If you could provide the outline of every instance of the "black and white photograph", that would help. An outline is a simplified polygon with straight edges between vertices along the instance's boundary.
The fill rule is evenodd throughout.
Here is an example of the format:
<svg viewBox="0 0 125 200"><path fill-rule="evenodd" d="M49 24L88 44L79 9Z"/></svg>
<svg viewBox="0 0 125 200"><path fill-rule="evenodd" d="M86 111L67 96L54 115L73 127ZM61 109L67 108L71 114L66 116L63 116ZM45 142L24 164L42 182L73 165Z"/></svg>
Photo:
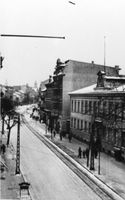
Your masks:
<svg viewBox="0 0 125 200"><path fill-rule="evenodd" d="M125 0L40 0L0 0L0 115L0 200L125 200Z"/></svg>

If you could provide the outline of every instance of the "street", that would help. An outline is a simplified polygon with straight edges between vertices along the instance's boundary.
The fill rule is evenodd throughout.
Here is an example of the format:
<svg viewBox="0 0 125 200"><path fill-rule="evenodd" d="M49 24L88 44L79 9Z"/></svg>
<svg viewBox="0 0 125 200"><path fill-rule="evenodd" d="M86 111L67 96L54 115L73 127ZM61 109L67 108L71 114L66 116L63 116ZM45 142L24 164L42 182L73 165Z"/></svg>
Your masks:
<svg viewBox="0 0 125 200"><path fill-rule="evenodd" d="M21 129L21 171L26 179L31 185L30 187L31 195L32 198L38 200L48 200L46 199L53 200L68 200L72 199L77 200L99 200L100 198L73 172L47 147L35 136L33 134L26 126L22 124ZM16 129L14 134L11 135L11 141L16 147Z"/></svg>

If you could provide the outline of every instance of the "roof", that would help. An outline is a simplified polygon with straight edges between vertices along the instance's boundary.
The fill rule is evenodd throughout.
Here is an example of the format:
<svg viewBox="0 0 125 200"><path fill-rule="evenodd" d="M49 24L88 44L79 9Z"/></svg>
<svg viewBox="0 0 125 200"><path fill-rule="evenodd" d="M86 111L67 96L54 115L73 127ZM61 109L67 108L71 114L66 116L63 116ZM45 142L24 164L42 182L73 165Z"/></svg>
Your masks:
<svg viewBox="0 0 125 200"><path fill-rule="evenodd" d="M97 86L97 84L93 84L93 85L79 89L80 90L76 90L74 91L69 93L69 95L74 95L78 94L76 95L81 94L104 94L108 93L106 94L111 93L120 93L118 92L123 93L125 93L125 84L114 88L113 89L103 88L99 88L95 87Z"/></svg>
<svg viewBox="0 0 125 200"><path fill-rule="evenodd" d="M123 80L125 80L125 77L124 76L120 77L122 76L115 77L117 76L105 76L104 78L108 80L120 80L118 81Z"/></svg>
<svg viewBox="0 0 125 200"><path fill-rule="evenodd" d="M96 88L96 84L93 84L93 85L79 89L80 90L75 90L75 91L68 93L71 94L78 94L89 93L94 92L94 88Z"/></svg>

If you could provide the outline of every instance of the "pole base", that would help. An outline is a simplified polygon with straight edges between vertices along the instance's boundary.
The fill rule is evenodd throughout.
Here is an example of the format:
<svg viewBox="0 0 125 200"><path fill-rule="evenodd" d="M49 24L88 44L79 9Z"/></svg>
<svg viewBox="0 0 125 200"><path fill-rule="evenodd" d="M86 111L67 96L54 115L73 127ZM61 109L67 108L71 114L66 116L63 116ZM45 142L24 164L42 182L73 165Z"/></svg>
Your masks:
<svg viewBox="0 0 125 200"><path fill-rule="evenodd" d="M94 167L90 167L90 170L95 170L95 168Z"/></svg>

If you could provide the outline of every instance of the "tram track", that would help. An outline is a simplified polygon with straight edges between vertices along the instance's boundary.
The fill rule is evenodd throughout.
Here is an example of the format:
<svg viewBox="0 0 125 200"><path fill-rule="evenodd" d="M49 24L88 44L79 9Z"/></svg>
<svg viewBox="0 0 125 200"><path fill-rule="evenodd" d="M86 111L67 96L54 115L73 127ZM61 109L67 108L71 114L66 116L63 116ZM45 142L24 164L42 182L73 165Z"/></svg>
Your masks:
<svg viewBox="0 0 125 200"><path fill-rule="evenodd" d="M122 200L122 198L117 194L115 194L115 191L114 191L104 183L102 181L102 185L104 185L104 188L98 184L92 179L84 171L84 167L83 166L79 167L72 161L73 159L68 157L71 157L69 156L53 143L48 139L44 136L42 135L37 131L26 121L24 117L22 117L22 120L23 122L30 131L38 138L51 150L70 168L75 174L91 188L102 200ZM106 192L105 187L107 187L107 191ZM108 191L111 190L111 193ZM98 180L100 181L99 178ZM81 169L82 167L83 169ZM114 196L113 194L114 192ZM91 172L90 173L91 175Z"/></svg>

